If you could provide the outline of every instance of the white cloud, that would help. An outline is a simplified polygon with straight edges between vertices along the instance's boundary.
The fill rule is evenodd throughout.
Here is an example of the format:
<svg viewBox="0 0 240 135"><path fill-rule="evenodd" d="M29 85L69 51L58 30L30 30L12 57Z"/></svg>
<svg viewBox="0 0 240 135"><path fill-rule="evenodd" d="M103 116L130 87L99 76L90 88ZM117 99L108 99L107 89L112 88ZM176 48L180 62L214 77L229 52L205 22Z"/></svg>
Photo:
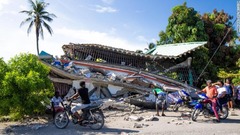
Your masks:
<svg viewBox="0 0 240 135"><path fill-rule="evenodd" d="M110 7L101 6L99 5L94 6L96 7L95 11L99 13L112 13L117 12L117 9Z"/></svg>
<svg viewBox="0 0 240 135"><path fill-rule="evenodd" d="M107 4L111 4L115 1L113 0L102 0L102 2Z"/></svg>
<svg viewBox="0 0 240 135"><path fill-rule="evenodd" d="M116 34L117 29L113 27L109 30L109 33L113 35Z"/></svg>
<svg viewBox="0 0 240 135"><path fill-rule="evenodd" d="M136 37L137 39L137 40L145 42L149 42L144 36L140 35Z"/></svg>
<svg viewBox="0 0 240 135"><path fill-rule="evenodd" d="M60 34L71 42L80 43L89 43L100 44L114 47L119 48L135 51L136 50L144 48L146 46L145 43L139 42L133 43L125 39L113 36L108 33L101 32L88 30L78 30L63 28L62 28L55 31L56 34Z"/></svg>
<svg viewBox="0 0 240 135"><path fill-rule="evenodd" d="M3 6L9 3L9 0L0 0L0 10L2 10Z"/></svg>
<svg viewBox="0 0 240 135"><path fill-rule="evenodd" d="M19 7L21 11L24 10L28 10L28 7L24 5L19 5Z"/></svg>

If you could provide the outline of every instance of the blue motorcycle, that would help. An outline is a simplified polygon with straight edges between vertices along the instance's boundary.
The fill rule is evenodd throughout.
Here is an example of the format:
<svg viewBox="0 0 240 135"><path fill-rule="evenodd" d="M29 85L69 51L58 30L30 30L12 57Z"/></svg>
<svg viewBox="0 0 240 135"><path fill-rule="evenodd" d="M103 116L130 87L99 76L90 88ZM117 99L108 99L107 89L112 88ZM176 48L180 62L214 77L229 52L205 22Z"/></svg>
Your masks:
<svg viewBox="0 0 240 135"><path fill-rule="evenodd" d="M193 108L197 103L197 100L193 100L188 92L184 90L179 90L181 91L178 91L180 99L179 97L178 101L176 101L174 107L173 105L173 110L174 112L179 111L177 110L181 107Z"/></svg>
<svg viewBox="0 0 240 135"><path fill-rule="evenodd" d="M205 118L214 117L214 112L213 112L211 103L207 102L206 103L206 99L207 99L209 98L205 95L207 94L198 94L199 99L200 98L197 104L195 105L194 110L192 113L191 117L193 121L196 121L198 116L202 113ZM219 103L217 106L217 111L219 115L220 119L226 119L228 116L228 109L227 104L222 105L222 113L219 112L221 112L219 108Z"/></svg>

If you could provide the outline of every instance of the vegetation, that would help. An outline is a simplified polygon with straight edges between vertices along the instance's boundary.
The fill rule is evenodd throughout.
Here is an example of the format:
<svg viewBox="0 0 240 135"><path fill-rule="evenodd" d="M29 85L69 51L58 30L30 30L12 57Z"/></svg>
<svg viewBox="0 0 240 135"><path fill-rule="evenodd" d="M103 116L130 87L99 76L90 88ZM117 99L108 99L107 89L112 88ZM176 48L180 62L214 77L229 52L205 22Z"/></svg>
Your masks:
<svg viewBox="0 0 240 135"><path fill-rule="evenodd" d="M240 85L240 69L239 71L240 67L240 57L236 63L236 68L235 70L227 71L223 69L220 69L219 74L218 72L218 77L224 79L229 78L233 78L232 82L237 85Z"/></svg>
<svg viewBox="0 0 240 135"><path fill-rule="evenodd" d="M4 62L2 58L0 58L0 91L2 88L2 82L6 73L8 70L7 64Z"/></svg>
<svg viewBox="0 0 240 135"><path fill-rule="evenodd" d="M45 108L43 104L44 100L48 96L53 94L53 89L52 85L50 81L47 77L50 70L38 60L38 57L32 54L21 54L16 56L9 61L7 65L2 62L0 62L2 64L8 69L3 75L1 82L2 83L2 87L0 91L0 115L8 115L12 116L12 119L20 119L27 115L38 114L44 112ZM0 70L2 71L2 65Z"/></svg>
<svg viewBox="0 0 240 135"><path fill-rule="evenodd" d="M233 80L237 80L236 77L238 70L236 68L236 63L240 56L239 46L236 46L234 41L238 38L236 32L233 27L233 23L230 21L234 18L223 11L213 10L213 13L204 13L202 16L193 9L195 8L187 7L186 2L182 5L176 6L172 9L172 14L168 20L168 24L165 31L161 31L159 34L160 39L157 43L158 45L172 43L190 42L197 41L208 41L207 45L201 49L196 50L195 52L190 55L193 59L192 67L194 68L197 75L200 75L208 61L209 61L220 44L222 42L221 46L211 61L199 80L198 86L200 87L203 83L205 79L209 79L216 80L223 77L223 74L230 74L228 75L224 75L226 77L227 76L233 79ZM222 40L227 33L226 39L222 41ZM230 46L226 46L227 43ZM231 73L234 72L234 75Z"/></svg>
<svg viewBox="0 0 240 135"><path fill-rule="evenodd" d="M39 54L39 34L42 38L43 39L44 37L43 32L43 28L44 26L51 35L52 35L53 31L52 28L45 22L52 22L54 17L56 17L55 15L50 13L46 11L46 9L49 4L44 2L45 1L36 0L34 3L33 0L29 0L30 5L31 9L29 10L24 10L19 13L23 13L27 14L28 17L23 21L22 22L20 25L21 26L26 23L29 23L29 26L27 30L28 35L30 33L33 26L35 26L36 41L37 51L38 56Z"/></svg>
<svg viewBox="0 0 240 135"><path fill-rule="evenodd" d="M200 41L206 41L207 39L207 35L205 32L204 27L204 23L201 19L200 17L201 15L199 14L192 8L187 7L186 2L182 5L176 6L172 9L172 14L169 18L168 20L168 24L166 28L166 32L162 31L159 33L160 41L157 42L157 44L162 45L160 44L177 43L187 42Z"/></svg>

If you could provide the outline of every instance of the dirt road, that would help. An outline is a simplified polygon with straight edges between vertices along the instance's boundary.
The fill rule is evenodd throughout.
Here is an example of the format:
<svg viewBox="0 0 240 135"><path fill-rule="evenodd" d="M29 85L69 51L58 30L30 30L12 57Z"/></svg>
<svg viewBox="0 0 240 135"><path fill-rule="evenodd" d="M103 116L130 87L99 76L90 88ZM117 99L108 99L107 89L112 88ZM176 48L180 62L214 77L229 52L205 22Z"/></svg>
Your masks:
<svg viewBox="0 0 240 135"><path fill-rule="evenodd" d="M90 129L89 127L83 127L69 123L68 127L64 129L57 129L51 121L46 123L42 122L25 124L13 123L0 123L0 134L23 135L84 135L91 135L100 134L109 135L120 134L124 135L129 134L157 135L219 135L240 135L240 110L236 110L229 116L227 120L224 120L219 123L215 123L210 119L203 118L202 115L197 122L193 122L186 117L180 117L181 112L166 112L167 117L157 117L152 121L147 121L143 120L154 115L155 113L153 110L148 111L138 112L134 114L130 114L121 112L115 112L113 111L105 112L106 118L105 126L100 130L95 131ZM128 118L130 116L144 117L144 119L140 121L135 121Z"/></svg>

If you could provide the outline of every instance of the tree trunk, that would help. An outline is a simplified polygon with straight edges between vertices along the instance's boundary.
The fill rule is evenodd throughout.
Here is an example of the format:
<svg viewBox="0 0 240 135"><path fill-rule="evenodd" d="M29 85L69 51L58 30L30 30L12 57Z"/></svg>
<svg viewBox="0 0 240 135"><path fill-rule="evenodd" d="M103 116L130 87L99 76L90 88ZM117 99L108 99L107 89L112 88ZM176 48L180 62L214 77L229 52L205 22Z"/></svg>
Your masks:
<svg viewBox="0 0 240 135"><path fill-rule="evenodd" d="M38 57L39 55L39 30L36 24L36 41L37 53Z"/></svg>
<svg viewBox="0 0 240 135"><path fill-rule="evenodd" d="M39 30L40 26L39 28L40 24L39 15L36 16L35 24L35 28L36 32L35 30L36 34L36 40L37 52L38 57L39 55Z"/></svg>

